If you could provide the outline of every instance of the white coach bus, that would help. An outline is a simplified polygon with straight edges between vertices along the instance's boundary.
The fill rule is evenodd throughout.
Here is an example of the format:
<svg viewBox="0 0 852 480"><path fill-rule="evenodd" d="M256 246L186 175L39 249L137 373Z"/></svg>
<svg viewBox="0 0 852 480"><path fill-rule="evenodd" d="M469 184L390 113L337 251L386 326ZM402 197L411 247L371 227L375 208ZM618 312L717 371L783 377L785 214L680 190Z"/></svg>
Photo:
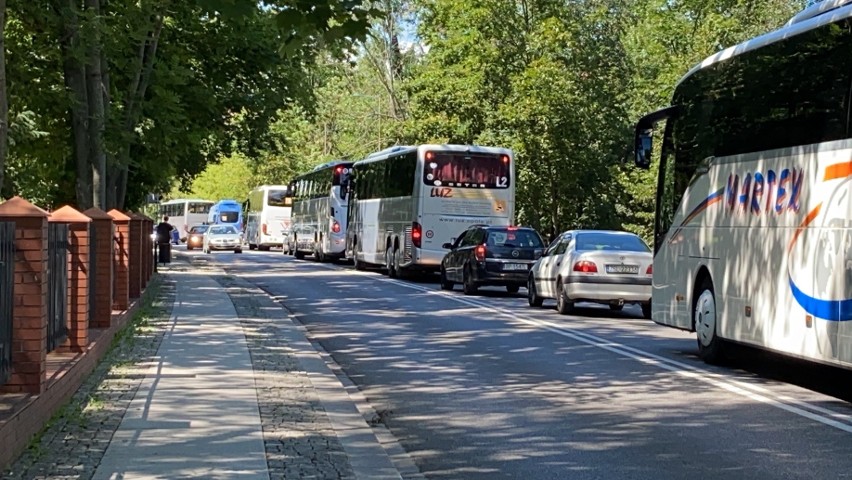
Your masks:
<svg viewBox="0 0 852 480"><path fill-rule="evenodd" d="M180 240L185 241L189 230L192 226L205 223L207 220L209 212L214 203L213 201L197 199L174 199L160 204L158 209L161 221L163 216L168 216L170 224L178 231Z"/></svg>
<svg viewBox="0 0 852 480"><path fill-rule="evenodd" d="M510 149L467 145L421 145L393 147L373 154L355 164L353 170L354 185L350 185L350 223L347 232L347 256L353 259L358 270L370 265L384 267L389 275L394 277L412 270L437 271L446 251L441 247L473 224L513 225L515 198L515 177L513 153Z"/></svg>
<svg viewBox="0 0 852 480"><path fill-rule="evenodd" d="M289 239L289 251L299 259L312 254L315 260L320 262L342 258L345 253L345 242L347 215L347 205L346 190L343 186L347 181L353 162L333 161L315 167L312 171L294 178L291 186L295 194L292 213L292 227Z"/></svg>
<svg viewBox="0 0 852 480"><path fill-rule="evenodd" d="M780 29L717 53L692 69L676 86L670 107L641 118L636 127L636 166L647 168L651 165L653 125L665 121L657 182L653 276L652 318L656 323L697 332L699 355L709 363L723 358L725 342L738 342L821 363L852 367L852 174L852 132L850 128L852 76L852 0L820 2L796 16Z"/></svg>
<svg viewBox="0 0 852 480"><path fill-rule="evenodd" d="M244 242L248 244L250 249L268 250L272 247L281 247L285 245L290 234L291 226L291 213L293 201L293 196L289 186L283 185L263 185L255 188L250 192L244 206L246 214Z"/></svg>

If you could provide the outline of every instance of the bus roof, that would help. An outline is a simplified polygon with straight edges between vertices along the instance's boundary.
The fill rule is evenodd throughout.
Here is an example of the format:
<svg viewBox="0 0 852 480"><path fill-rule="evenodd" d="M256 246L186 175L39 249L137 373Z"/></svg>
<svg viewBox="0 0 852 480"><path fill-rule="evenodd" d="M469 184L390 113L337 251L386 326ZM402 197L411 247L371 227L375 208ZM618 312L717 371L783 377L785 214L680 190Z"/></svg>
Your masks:
<svg viewBox="0 0 852 480"><path fill-rule="evenodd" d="M500 147L483 146L472 144L468 145L456 144L423 144L415 146L394 146L368 155L365 159L355 162L355 165L382 160L394 154L419 150L436 150L466 152L473 152L503 154L511 154L511 150L506 148Z"/></svg>
<svg viewBox="0 0 852 480"><path fill-rule="evenodd" d="M209 200L197 199L174 199L163 202L160 202L161 205L170 204L190 202L191 203L203 203L214 204L215 202Z"/></svg>
<svg viewBox="0 0 852 480"><path fill-rule="evenodd" d="M720 51L708 57L688 71L678 82L678 86L695 73L701 70L739 55L806 32L847 18L852 17L852 0L826 0L805 9L796 15L781 28Z"/></svg>
<svg viewBox="0 0 852 480"><path fill-rule="evenodd" d="M355 162L351 160L331 160L333 161L326 162L322 164L316 166L310 171L313 172L318 171L323 169L332 168L338 165L345 164L352 164Z"/></svg>

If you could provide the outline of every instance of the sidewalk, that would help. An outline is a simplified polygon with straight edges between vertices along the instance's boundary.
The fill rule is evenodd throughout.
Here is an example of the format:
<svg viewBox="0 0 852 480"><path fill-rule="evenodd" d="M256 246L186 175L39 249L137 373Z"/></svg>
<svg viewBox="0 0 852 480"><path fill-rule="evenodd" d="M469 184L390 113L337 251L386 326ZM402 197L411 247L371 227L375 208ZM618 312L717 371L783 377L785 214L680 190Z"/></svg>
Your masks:
<svg viewBox="0 0 852 480"><path fill-rule="evenodd" d="M94 443L91 449L68 448L69 437L76 443L80 437L104 438L104 421L94 432L53 432L51 443L42 442L41 448L49 450L56 441L69 459L55 452L12 470L18 478L168 479L191 478L220 479L240 478L251 479L390 479L413 478L422 478L399 446L379 429L373 430L365 419L365 403L350 384L349 393L286 310L261 291L238 278L177 261L159 272L175 285L173 308L155 355L145 364L137 365L138 387L127 402L105 409L117 411L109 444Z"/></svg>

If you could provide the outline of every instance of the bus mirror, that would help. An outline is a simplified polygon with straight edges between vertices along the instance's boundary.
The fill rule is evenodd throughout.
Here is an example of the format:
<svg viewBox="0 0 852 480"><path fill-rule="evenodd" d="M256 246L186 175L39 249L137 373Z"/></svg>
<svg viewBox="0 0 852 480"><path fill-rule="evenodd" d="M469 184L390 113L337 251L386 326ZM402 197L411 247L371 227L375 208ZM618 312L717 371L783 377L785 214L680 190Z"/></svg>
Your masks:
<svg viewBox="0 0 852 480"><path fill-rule="evenodd" d="M653 150L653 129L645 129L637 131L635 142L635 164L637 168L647 169L650 167Z"/></svg>

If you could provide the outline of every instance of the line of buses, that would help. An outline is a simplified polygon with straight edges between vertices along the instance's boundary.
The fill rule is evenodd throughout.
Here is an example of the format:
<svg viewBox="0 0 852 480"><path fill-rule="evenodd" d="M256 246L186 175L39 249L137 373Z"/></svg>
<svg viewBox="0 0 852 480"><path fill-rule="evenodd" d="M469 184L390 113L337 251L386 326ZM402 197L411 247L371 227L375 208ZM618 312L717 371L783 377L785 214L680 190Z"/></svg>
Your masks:
<svg viewBox="0 0 852 480"><path fill-rule="evenodd" d="M712 55L688 72L675 87L670 106L643 117L635 127L635 166L648 169L655 162L657 178L654 247L652 321L696 333L700 357L709 363L722 359L724 345L733 341L792 356L848 368L852 367L852 57L852 0L826 0L807 8L779 29ZM437 269L445 252L440 246L472 224L510 225L514 219L516 174L511 150L473 146L422 145L414 147L393 147L356 162L334 162L322 165L281 187L292 198L291 229L281 234L284 249L299 258L313 254L318 260L347 257L359 268L382 265L389 273ZM659 153L653 152L654 139L663 141Z"/></svg>

